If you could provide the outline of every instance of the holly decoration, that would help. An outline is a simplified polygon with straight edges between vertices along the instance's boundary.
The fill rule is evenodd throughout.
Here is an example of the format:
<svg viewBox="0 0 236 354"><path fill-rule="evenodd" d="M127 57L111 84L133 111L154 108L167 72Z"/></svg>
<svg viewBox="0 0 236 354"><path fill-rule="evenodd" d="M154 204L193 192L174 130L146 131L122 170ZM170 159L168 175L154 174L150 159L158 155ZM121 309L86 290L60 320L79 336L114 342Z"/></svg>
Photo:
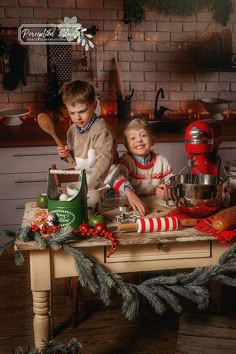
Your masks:
<svg viewBox="0 0 236 354"><path fill-rule="evenodd" d="M73 231L76 236L78 234L84 237L91 237L100 236L110 240L112 245L112 247L110 251L106 254L106 257L109 258L117 249L117 243L114 236L111 232L107 230L106 226L102 223L95 224L95 225L96 226L92 227L88 224L84 223L84 224L79 225L77 229Z"/></svg>

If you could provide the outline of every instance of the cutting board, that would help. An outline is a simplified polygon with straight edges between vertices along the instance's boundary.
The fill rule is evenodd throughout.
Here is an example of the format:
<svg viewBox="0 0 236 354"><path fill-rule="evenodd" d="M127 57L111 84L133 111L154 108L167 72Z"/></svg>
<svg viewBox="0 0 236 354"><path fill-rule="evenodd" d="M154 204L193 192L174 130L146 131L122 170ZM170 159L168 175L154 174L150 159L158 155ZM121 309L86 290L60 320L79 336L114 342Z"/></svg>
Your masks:
<svg viewBox="0 0 236 354"><path fill-rule="evenodd" d="M144 203L147 214L146 213L145 217L164 217L173 209L165 205L167 204L163 201L156 197L152 196L151 197L147 197L143 198L142 199ZM106 200L103 206L103 210L102 213L107 219L109 221L115 222L116 215L117 216L121 214L121 212L119 208L121 206L129 206L128 202L126 198L112 198ZM140 215L136 213L134 213L138 216Z"/></svg>

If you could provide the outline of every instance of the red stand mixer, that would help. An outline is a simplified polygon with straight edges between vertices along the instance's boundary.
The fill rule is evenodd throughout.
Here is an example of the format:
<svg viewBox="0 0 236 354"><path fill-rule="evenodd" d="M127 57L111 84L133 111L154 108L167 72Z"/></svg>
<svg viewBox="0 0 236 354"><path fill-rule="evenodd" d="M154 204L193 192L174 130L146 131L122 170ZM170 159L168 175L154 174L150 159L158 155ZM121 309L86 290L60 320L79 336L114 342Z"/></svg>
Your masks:
<svg viewBox="0 0 236 354"><path fill-rule="evenodd" d="M189 158L188 163L188 167L191 168L191 174L205 174L219 176L221 161L217 154L218 148L221 142L221 127L220 122L210 119L206 119L204 120L200 120L190 123L186 129L185 134L185 148Z"/></svg>
<svg viewBox="0 0 236 354"><path fill-rule="evenodd" d="M217 153L218 148L221 142L221 126L220 122L210 119L193 121L187 127L185 133L185 148L188 155L188 159L187 166L182 169L180 173L170 178L169 197L181 211L194 217L205 217L213 213L222 206L225 178L220 177L221 160Z"/></svg>

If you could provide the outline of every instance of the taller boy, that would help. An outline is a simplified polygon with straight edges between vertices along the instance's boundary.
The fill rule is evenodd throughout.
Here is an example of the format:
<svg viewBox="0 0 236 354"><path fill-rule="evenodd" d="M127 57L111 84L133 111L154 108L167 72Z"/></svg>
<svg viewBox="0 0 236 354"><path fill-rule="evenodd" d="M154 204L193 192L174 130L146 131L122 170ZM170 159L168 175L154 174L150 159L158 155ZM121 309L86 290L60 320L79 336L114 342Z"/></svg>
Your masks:
<svg viewBox="0 0 236 354"><path fill-rule="evenodd" d="M103 118L98 118L95 113L97 103L93 86L87 82L77 80L69 83L64 87L62 98L73 123L68 130L67 135L67 145L63 148L57 147L58 153L61 158L66 158L70 152L76 162L76 169L86 169L88 189L97 189L110 181L112 175L118 158L116 149L117 147L115 136L112 130L104 120Z"/></svg>

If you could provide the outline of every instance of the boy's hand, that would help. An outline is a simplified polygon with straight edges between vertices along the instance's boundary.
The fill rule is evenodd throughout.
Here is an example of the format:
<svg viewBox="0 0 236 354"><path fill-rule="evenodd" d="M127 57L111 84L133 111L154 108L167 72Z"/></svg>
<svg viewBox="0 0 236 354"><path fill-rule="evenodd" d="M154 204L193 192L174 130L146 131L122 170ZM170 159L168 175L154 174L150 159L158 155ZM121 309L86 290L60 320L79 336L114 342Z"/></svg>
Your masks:
<svg viewBox="0 0 236 354"><path fill-rule="evenodd" d="M163 184L161 184L157 186L155 193L155 195L163 200L166 199L166 186Z"/></svg>
<svg viewBox="0 0 236 354"><path fill-rule="evenodd" d="M62 158L66 158L71 155L70 154L70 153L67 145L63 146L65 147L59 147L58 145L57 149L58 155Z"/></svg>
<svg viewBox="0 0 236 354"><path fill-rule="evenodd" d="M129 202L130 205L134 211L138 211L142 217L143 216L146 214L145 207L143 203L139 197L129 188L125 188L125 193Z"/></svg>

